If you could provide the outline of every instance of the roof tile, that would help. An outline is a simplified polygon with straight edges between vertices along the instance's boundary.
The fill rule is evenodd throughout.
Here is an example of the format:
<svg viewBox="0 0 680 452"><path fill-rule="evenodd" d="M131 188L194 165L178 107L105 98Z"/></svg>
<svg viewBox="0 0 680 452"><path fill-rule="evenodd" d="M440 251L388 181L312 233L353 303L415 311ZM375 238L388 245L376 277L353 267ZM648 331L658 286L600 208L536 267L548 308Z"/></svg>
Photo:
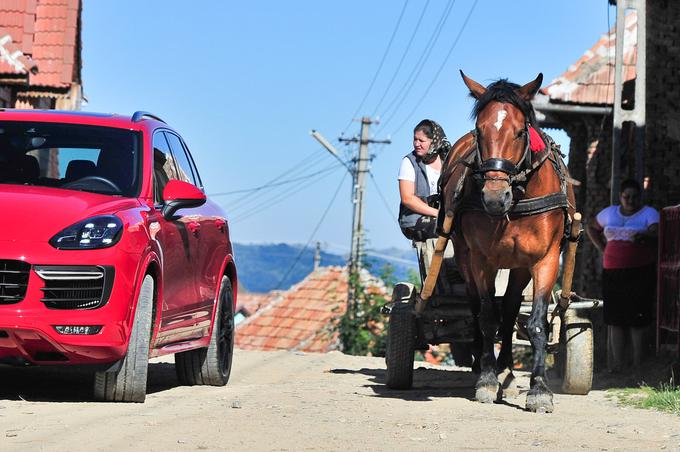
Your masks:
<svg viewBox="0 0 680 452"><path fill-rule="evenodd" d="M78 19L81 5L80 0L3 0L0 6L0 29L10 34L13 42L23 54L33 56L29 68L37 67L38 74L29 75L29 84L57 88L67 88L73 83L80 83L80 67L73 67L80 62L75 53L80 51L80 42L78 26ZM0 74L17 73L16 69L4 61L0 61ZM0 38L4 35L0 31Z"/></svg>
<svg viewBox="0 0 680 452"><path fill-rule="evenodd" d="M608 35L603 35L593 47L585 52L583 56L564 73L540 91L549 96L550 101L591 104L613 104L614 67L616 38L615 33L616 29L615 25ZM637 15L634 11L625 16L624 51L623 62L625 67L624 74L624 81L629 81L636 78L635 63L637 59Z"/></svg>
<svg viewBox="0 0 680 452"><path fill-rule="evenodd" d="M258 311L237 326L236 345L241 348L267 350L298 350L313 352L326 352L335 348L337 343L337 334L332 331L332 323L344 313L347 301L347 270L339 267L323 267L310 274L307 278L287 291L270 298L268 304L260 307ZM376 288L375 291L384 293L384 289Z"/></svg>

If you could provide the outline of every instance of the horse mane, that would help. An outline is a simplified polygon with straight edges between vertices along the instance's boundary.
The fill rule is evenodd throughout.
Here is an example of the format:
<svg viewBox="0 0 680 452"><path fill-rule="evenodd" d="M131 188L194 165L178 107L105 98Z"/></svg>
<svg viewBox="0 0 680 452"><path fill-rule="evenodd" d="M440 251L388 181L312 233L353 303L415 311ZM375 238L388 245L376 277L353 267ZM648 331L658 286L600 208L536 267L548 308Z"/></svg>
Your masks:
<svg viewBox="0 0 680 452"><path fill-rule="evenodd" d="M516 91L522 86L511 82L506 79L500 79L487 86L487 90L483 95L476 99L471 116L475 120L483 109L492 101L511 104L516 107L522 112L529 122L531 126L536 127L536 119L534 109L530 102L521 97Z"/></svg>

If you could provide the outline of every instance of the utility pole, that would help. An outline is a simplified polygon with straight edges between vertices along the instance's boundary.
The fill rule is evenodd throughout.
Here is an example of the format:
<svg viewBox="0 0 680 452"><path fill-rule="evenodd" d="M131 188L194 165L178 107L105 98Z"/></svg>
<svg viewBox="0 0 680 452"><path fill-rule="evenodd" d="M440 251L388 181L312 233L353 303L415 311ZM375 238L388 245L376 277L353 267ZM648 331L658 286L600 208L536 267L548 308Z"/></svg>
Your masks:
<svg viewBox="0 0 680 452"><path fill-rule="evenodd" d="M613 111L612 138L610 204L615 205L619 204L619 195L621 179L621 157L624 144L632 144L623 138L623 122L630 122L634 130L635 178L643 189L646 116L646 0L617 0L617 6L615 60L615 87ZM637 56L635 66L636 78L634 82L633 108L624 109L622 102L623 98L624 74L624 39L626 27L626 13L632 10L637 13Z"/></svg>
<svg viewBox="0 0 680 452"><path fill-rule="evenodd" d="M320 264L321 254L321 249L320 242L317 241L314 255L313 264L313 270L315 271L319 268Z"/></svg>
<svg viewBox="0 0 680 452"><path fill-rule="evenodd" d="M392 140L376 140L369 138L369 129L370 125L378 122L364 116L361 120L361 131L359 137L347 138L340 137L338 141L346 143L359 143L358 156L352 159L352 166L348 165L345 161L340 158L336 149L319 132L312 130L311 135L338 160L342 163L352 176L352 191L353 213L351 245L349 268L350 277L357 274L360 268L363 242L363 204L365 191L366 175L369 171L368 166L370 159L368 148L368 144L390 144ZM348 298L348 312L352 312L354 297L352 285L350 283Z"/></svg>
<svg viewBox="0 0 680 452"><path fill-rule="evenodd" d="M346 143L359 142L358 158L354 159L355 164L352 172L353 180L353 192L352 201L354 205L353 214L351 246L349 267L350 274L355 273L360 269L363 243L363 217L364 197L369 158L368 145L372 143L379 144L390 144L391 140L375 140L369 138L369 126L375 122L368 117L361 118L361 130L359 139L355 137L347 139L342 137L338 140Z"/></svg>

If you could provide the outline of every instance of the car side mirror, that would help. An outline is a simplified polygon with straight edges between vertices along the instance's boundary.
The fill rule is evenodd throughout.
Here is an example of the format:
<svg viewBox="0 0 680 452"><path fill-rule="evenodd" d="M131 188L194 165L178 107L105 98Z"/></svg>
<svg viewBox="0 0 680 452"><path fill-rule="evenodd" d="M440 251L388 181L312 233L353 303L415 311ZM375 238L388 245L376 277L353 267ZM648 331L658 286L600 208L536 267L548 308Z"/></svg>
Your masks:
<svg viewBox="0 0 680 452"><path fill-rule="evenodd" d="M206 197L204 193L192 184L178 180L170 180L166 185L163 191L163 197L164 204L162 210L163 217L167 220L172 220L177 210L184 208L190 208L202 206L206 201Z"/></svg>

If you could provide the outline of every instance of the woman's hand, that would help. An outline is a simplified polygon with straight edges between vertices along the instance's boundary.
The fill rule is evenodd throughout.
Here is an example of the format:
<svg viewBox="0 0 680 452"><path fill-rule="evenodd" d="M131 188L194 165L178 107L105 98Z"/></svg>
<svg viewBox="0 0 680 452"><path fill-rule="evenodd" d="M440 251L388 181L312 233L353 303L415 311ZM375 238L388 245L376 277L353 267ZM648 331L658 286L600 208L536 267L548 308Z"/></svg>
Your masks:
<svg viewBox="0 0 680 452"><path fill-rule="evenodd" d="M647 230L642 232L636 233L633 237L634 243L641 244L647 244L651 242L656 242L658 235L658 224L656 223L649 226Z"/></svg>
<svg viewBox="0 0 680 452"><path fill-rule="evenodd" d="M399 187L401 202L403 204L411 210L422 215L434 216L435 218L438 214L438 210L432 207L415 195L415 182L404 180L399 180Z"/></svg>
<svg viewBox="0 0 680 452"><path fill-rule="evenodd" d="M606 239L604 235L604 228L598 223L596 219L592 219L592 220L588 222L585 229L588 236L594 245L599 251L603 253L606 245Z"/></svg>

